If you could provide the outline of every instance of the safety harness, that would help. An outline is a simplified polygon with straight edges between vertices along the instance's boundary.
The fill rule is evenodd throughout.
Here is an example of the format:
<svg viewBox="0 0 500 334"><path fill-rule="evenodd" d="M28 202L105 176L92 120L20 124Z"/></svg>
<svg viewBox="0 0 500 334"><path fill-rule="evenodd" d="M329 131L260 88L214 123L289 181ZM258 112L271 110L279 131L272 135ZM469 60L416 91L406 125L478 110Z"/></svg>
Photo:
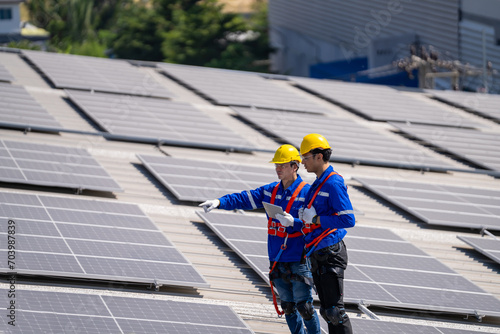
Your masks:
<svg viewBox="0 0 500 334"><path fill-rule="evenodd" d="M284 238L284 241L280 248L280 250L276 257L274 262L269 272L271 274L279 260L280 256L287 247L286 243L287 243L288 238L293 238L297 237L302 236L302 233L300 232L289 234L286 232L286 228L279 223L274 223L271 217L269 217L268 222L268 235L276 236ZM297 196L305 185L308 183L302 181L297 187L293 193L285 209L288 214ZM280 318L285 312L279 310L272 280L270 278L270 285L272 293L273 298L273 302L276 312ZM276 195L280 184L279 182L274 188L271 196L270 203L274 204Z"/></svg>
<svg viewBox="0 0 500 334"><path fill-rule="evenodd" d="M316 248L319 243L327 236L336 231L338 229L326 229L317 237L309 243L305 245L305 250L308 252L304 256L305 260L311 255ZM330 177L334 175L340 175L335 172L331 172L323 181L317 188L307 206L307 208L311 208L312 205L321 188ZM315 225L313 224L304 222L304 226L301 232L305 235L320 227L320 224ZM332 214L337 216L337 213Z"/></svg>

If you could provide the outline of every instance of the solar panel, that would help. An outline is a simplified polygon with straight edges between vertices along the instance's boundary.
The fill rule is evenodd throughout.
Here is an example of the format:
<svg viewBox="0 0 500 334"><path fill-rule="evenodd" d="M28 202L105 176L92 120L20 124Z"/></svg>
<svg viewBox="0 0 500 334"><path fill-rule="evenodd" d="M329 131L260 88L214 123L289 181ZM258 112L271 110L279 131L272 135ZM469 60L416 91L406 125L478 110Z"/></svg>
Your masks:
<svg viewBox="0 0 500 334"><path fill-rule="evenodd" d="M353 121L348 119L318 115L308 115L296 113L291 113L262 109L253 109L237 107L232 108L245 119L277 137L299 148L304 136L310 133L319 133L325 136L333 146L332 159L336 161L411 168L448 168L452 166L417 149L411 147Z"/></svg>
<svg viewBox="0 0 500 334"><path fill-rule="evenodd" d="M455 313L500 316L500 301L437 260L403 239L386 229L358 226L349 230L345 240L349 254L349 266L345 273L345 293L344 302L349 303L362 303L376 306L395 307L403 309L415 309ZM264 280L268 282L269 261L266 254L267 228L265 216L211 212L211 213L196 212L216 234L254 269Z"/></svg>
<svg viewBox="0 0 500 334"><path fill-rule="evenodd" d="M207 115L189 104L167 101L169 100L136 97L128 96L81 92L77 91L68 91L69 98L76 104L91 118L105 130L110 133L139 141L153 142L171 142L181 145L222 148L223 149L250 150L254 148L249 142L231 130L223 126Z"/></svg>
<svg viewBox="0 0 500 334"><path fill-rule="evenodd" d="M274 170L269 168L227 163L221 163L205 161L201 162L196 160L180 159L165 156L163 157L156 156L138 155L138 157L147 169L168 189L181 201L203 201L213 198L217 198L229 193L239 192L249 189L253 189L277 180Z"/></svg>
<svg viewBox="0 0 500 334"><path fill-rule="evenodd" d="M1 64L0 65L0 81L11 82L15 81L14 80L14 78L11 74L7 69L6 67Z"/></svg>
<svg viewBox="0 0 500 334"><path fill-rule="evenodd" d="M104 191L123 191L101 165L84 149L49 145L36 144L4 140L0 140L0 181L6 182L58 187Z"/></svg>
<svg viewBox="0 0 500 334"><path fill-rule="evenodd" d="M232 71L202 67L176 65L170 64L159 64L158 66L165 73L175 78L210 100L219 105L238 106L251 106L283 110L308 112L309 113L330 113L329 110L316 103L312 100L293 92L293 91L275 84L272 80L265 79L257 74L250 72Z"/></svg>
<svg viewBox="0 0 500 334"><path fill-rule="evenodd" d="M383 334L419 333L432 334L464 334L485 333L489 333L486 331L482 331L467 329L434 326L430 325L423 325L407 323L378 320L363 319L351 317L350 319L354 332L358 333Z"/></svg>
<svg viewBox="0 0 500 334"><path fill-rule="evenodd" d="M473 237L457 236L457 238L471 246L477 251L488 257L494 261L500 264L500 239L496 239L483 237L484 238Z"/></svg>
<svg viewBox="0 0 500 334"><path fill-rule="evenodd" d="M438 127L411 125L395 125L400 130L453 154L461 158L469 161L483 168L493 170L500 171L500 147L498 144L500 141L500 134L496 133L489 133L465 129L454 129Z"/></svg>
<svg viewBox="0 0 500 334"><path fill-rule="evenodd" d="M149 96L167 98L174 96L168 89L161 85L153 78L147 74L143 73L135 67L126 61L122 60L110 59L75 55L32 51L23 50L22 55L42 71L54 85L57 88L63 88L76 89L143 96Z"/></svg>
<svg viewBox="0 0 500 334"><path fill-rule="evenodd" d="M353 83L331 80L325 80L294 78L294 80L299 86L316 93L327 99L343 105L353 110L371 120L378 121L410 122L412 123L429 124L460 127L479 127L480 125L444 107L440 107L438 103L427 100L421 95L422 98L415 97L415 93L411 95L394 89L387 86L359 83Z"/></svg>
<svg viewBox="0 0 500 334"><path fill-rule="evenodd" d="M419 218L428 224L479 229L485 228L493 230L500 230L500 206L500 191L496 190L451 186L445 185L409 182L391 179L381 180L383 179L355 178L362 183L364 187L372 191L395 205Z"/></svg>
<svg viewBox="0 0 500 334"><path fill-rule="evenodd" d="M4 221L13 220L15 224L16 257L14 269L7 268L7 262L0 264L1 272L6 273L15 270L18 274L50 276L74 279L108 280L149 284L197 287L208 287L207 283L187 259L181 254L137 205L121 203L37 195L0 192L0 218ZM6 235L10 229L6 223L0 225L0 234ZM0 252L7 259L7 244Z"/></svg>
<svg viewBox="0 0 500 334"><path fill-rule="evenodd" d="M6 83L0 83L0 123L4 123L3 126L11 124L18 125L22 125L27 127L34 126L43 126L55 128L62 128L61 124L40 105L23 87L13 85Z"/></svg>
<svg viewBox="0 0 500 334"><path fill-rule="evenodd" d="M229 306L205 303L134 297L125 297L101 295L96 294L22 290L17 289L14 300L16 305L15 316L15 326L9 325L10 318L4 321L0 329L6 333L67 333L71 332L84 333L114 333L118 334L129 333L199 333L228 334L236 333L240 334L253 332ZM10 305L7 289L0 289L1 293L0 300L6 305Z"/></svg>
<svg viewBox="0 0 500 334"><path fill-rule="evenodd" d="M440 100L447 102L460 107L468 109L480 114L485 117L500 121L500 95L475 93L470 92L456 91L426 90Z"/></svg>

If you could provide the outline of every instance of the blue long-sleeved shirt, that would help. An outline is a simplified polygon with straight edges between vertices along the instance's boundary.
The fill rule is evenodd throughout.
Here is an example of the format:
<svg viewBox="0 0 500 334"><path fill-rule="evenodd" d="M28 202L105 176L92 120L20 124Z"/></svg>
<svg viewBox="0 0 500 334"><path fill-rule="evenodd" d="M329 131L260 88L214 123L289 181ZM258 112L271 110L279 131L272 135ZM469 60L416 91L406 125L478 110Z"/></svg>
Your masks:
<svg viewBox="0 0 500 334"><path fill-rule="evenodd" d="M355 218L353 208L347 193L347 188L342 177L337 174L333 174L322 186L312 205L315 209L320 221L321 227L313 231L305 236L306 244L309 243L322 233L329 228L338 229L326 237L317 245L316 250L332 245L343 239L347 232L345 228L353 227L355 224ZM330 165L323 173L311 186L305 198L304 207L307 206L316 190L320 185L334 170Z"/></svg>
<svg viewBox="0 0 500 334"><path fill-rule="evenodd" d="M220 202L219 208L227 210L239 209L250 210L264 207L262 202L271 202L272 193L278 182L274 182L255 189L226 195L219 198ZM301 236L293 238L288 238L286 250L280 255L279 262L296 262L300 261L302 252L304 247L304 238ZM294 218L294 225L286 228L286 231L290 234L301 229L302 223L298 218L298 211L303 205L305 196L311 185L306 184L301 190L297 196L289 212ZM281 181L275 199L274 204L282 207L284 211L292 195L303 180L299 174L293 184L284 190ZM268 255L270 261L276 261L276 258L285 239L278 236L268 235ZM273 220L278 223L280 221Z"/></svg>

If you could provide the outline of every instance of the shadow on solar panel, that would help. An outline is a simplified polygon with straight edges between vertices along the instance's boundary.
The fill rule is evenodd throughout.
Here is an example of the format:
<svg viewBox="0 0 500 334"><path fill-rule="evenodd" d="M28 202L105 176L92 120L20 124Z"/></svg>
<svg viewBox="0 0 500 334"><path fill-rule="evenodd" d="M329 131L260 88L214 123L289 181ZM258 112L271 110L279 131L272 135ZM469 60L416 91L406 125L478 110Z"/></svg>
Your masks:
<svg viewBox="0 0 500 334"><path fill-rule="evenodd" d="M194 267L173 245L137 205L108 201L101 201L49 196L0 192L0 237L13 240L10 245L15 244L15 254L9 252L8 244L2 242L0 253L6 260L9 254L12 262L1 261L0 270L4 273L15 273L19 275L42 276L75 279L136 283L158 288L163 285L194 287L208 287L207 283Z"/></svg>

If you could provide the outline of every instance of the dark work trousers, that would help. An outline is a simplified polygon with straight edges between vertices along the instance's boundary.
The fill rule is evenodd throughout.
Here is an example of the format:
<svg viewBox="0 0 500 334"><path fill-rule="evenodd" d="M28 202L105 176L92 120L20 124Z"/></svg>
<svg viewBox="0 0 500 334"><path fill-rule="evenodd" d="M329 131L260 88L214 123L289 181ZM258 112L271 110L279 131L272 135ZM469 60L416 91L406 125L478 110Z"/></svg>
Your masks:
<svg viewBox="0 0 500 334"><path fill-rule="evenodd" d="M332 307L337 307L344 310L343 293L343 289L344 270L346 269L348 260L346 246L342 240L337 244L315 251L310 258L311 262L311 269L315 286L320 300L321 307L325 310ZM335 326L331 323L328 323L329 334L352 334L352 326L346 313L342 323Z"/></svg>

